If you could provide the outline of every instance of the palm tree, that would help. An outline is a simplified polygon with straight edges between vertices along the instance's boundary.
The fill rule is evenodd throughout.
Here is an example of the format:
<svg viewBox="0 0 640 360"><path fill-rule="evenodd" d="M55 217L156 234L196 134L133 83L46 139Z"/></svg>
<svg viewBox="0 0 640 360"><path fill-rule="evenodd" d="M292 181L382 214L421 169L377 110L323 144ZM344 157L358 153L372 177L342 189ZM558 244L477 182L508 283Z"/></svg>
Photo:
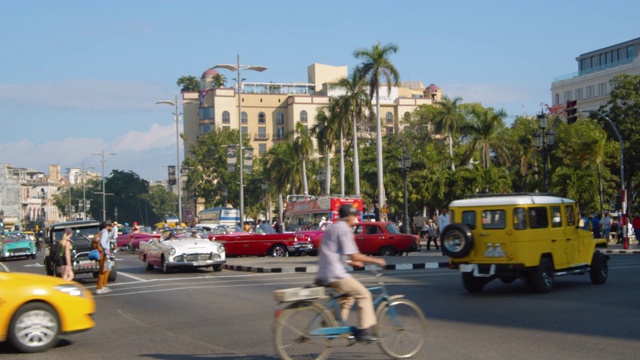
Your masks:
<svg viewBox="0 0 640 360"><path fill-rule="evenodd" d="M272 188L278 193L279 199L279 216L282 217L282 197L283 193L295 193L300 186L301 181L299 167L299 163L291 160L297 158L292 142L282 142L275 145L269 150L265 156L265 166L264 170L265 176L268 180Z"/></svg>
<svg viewBox="0 0 640 360"><path fill-rule="evenodd" d="M302 169L302 179L304 192L304 196L309 194L306 167L306 160L313 152L313 143L307 131L302 123L297 123L294 131L289 133L287 136L287 140L293 140L293 150L296 156L296 159L301 161Z"/></svg>
<svg viewBox="0 0 640 360"><path fill-rule="evenodd" d="M338 98L341 104L341 112L350 114L352 121L352 140L354 152L353 159L354 189L354 195L360 196L359 152L358 143L358 135L356 118L361 119L365 116L365 110L371 110L371 104L370 99L365 88L365 82L359 67L356 67L349 77L344 77L331 84L331 86L344 89L346 93Z"/></svg>
<svg viewBox="0 0 640 360"><path fill-rule="evenodd" d="M459 104L463 99L459 97L452 99L444 95L439 103L435 103L438 108L435 120L436 128L436 132L441 133L446 133L449 147L449 152L451 163L451 170L455 172L455 164L453 154L453 134L457 132L463 121L464 117L460 109Z"/></svg>
<svg viewBox="0 0 640 360"><path fill-rule="evenodd" d="M503 118L507 116L504 110L496 112L492 109L474 108L471 112L473 123L469 125L462 127L462 130L470 134L470 141L465 158L470 158L475 151L479 151L482 165L485 169L489 168L491 161L491 154L495 154L499 161L504 164L508 164L510 159L510 154L508 153L507 140L505 133L505 126Z"/></svg>
<svg viewBox="0 0 640 360"><path fill-rule="evenodd" d="M385 199L382 154L382 145L379 89L380 91L380 80L385 79L390 94L391 89L391 85L397 85L400 77L399 73L393 64L389 59L390 54L398 52L398 46L392 43L381 45L379 42L370 49L361 48L354 51L354 58L364 60L360 65L360 75L364 78L368 78L369 88L369 98L372 99L375 93L376 103L376 135L377 155L378 201L381 208L385 203Z"/></svg>
<svg viewBox="0 0 640 360"><path fill-rule="evenodd" d="M181 87L181 92L190 91L199 91L201 86L200 80L197 77L193 76L182 76L177 80L176 84Z"/></svg>
<svg viewBox="0 0 640 360"><path fill-rule="evenodd" d="M332 125L329 118L324 110L321 108L316 117L316 125L314 125L311 131L317 142L320 153L325 153L326 167L325 194L330 195L331 173L331 150L336 138L336 132Z"/></svg>
<svg viewBox="0 0 640 360"><path fill-rule="evenodd" d="M212 78L211 83L214 88L221 88L225 87L227 79L226 78L223 74L217 73L219 74L215 74Z"/></svg>
<svg viewBox="0 0 640 360"><path fill-rule="evenodd" d="M344 133L349 131L350 125L348 118L348 112L344 111L343 103L339 97L333 97L329 100L329 104L326 109L329 113L328 122L328 126L339 134L338 143L340 154L340 194L343 198L345 195L345 177L344 154Z"/></svg>

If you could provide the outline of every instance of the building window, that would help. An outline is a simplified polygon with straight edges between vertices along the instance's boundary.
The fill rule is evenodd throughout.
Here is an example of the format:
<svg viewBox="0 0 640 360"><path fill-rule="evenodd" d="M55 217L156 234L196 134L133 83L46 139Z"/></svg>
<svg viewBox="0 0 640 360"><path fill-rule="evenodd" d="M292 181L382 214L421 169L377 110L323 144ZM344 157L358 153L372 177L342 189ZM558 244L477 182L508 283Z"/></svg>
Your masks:
<svg viewBox="0 0 640 360"><path fill-rule="evenodd" d="M278 126L280 127L276 127L276 132L275 139L283 139L284 137L284 127Z"/></svg>
<svg viewBox="0 0 640 360"><path fill-rule="evenodd" d="M262 155L266 154L267 150L267 145L263 143L259 144L259 155Z"/></svg>
<svg viewBox="0 0 640 360"><path fill-rule="evenodd" d="M634 51L634 46L632 45L627 47L627 57L628 59L632 59L634 54L633 55Z"/></svg>
<svg viewBox="0 0 640 360"><path fill-rule="evenodd" d="M300 122L305 123L309 122L308 121L308 115L306 111L304 110L303 109L300 113Z"/></svg>
<svg viewBox="0 0 640 360"><path fill-rule="evenodd" d="M403 117L405 121L409 121L411 120L411 116L410 112L406 111L408 112L405 112Z"/></svg>
<svg viewBox="0 0 640 360"><path fill-rule="evenodd" d="M266 127L262 126L263 127L258 127L258 138L262 139L267 138L266 129Z"/></svg>
<svg viewBox="0 0 640 360"><path fill-rule="evenodd" d="M241 120L242 124L247 124L248 122L248 118L247 113L243 111L241 115Z"/></svg>
<svg viewBox="0 0 640 360"><path fill-rule="evenodd" d="M210 119L214 119L214 107L204 107L199 110L200 114L200 118L201 120Z"/></svg>
<svg viewBox="0 0 640 360"><path fill-rule="evenodd" d="M385 116L386 120L386 124L393 123L393 116L391 112L387 112Z"/></svg>
<svg viewBox="0 0 640 360"><path fill-rule="evenodd" d="M203 135L214 130L214 125L212 124L201 124L200 127L200 135Z"/></svg>
<svg viewBox="0 0 640 360"><path fill-rule="evenodd" d="M584 99L582 97L582 88L579 88L575 90L575 98L576 96L575 100L580 100Z"/></svg>
<svg viewBox="0 0 640 360"><path fill-rule="evenodd" d="M559 93L556 93L554 97L554 105L558 105L560 102L560 97Z"/></svg>
<svg viewBox="0 0 640 360"><path fill-rule="evenodd" d="M230 130L230 126L222 126L222 129L225 130Z"/></svg>
<svg viewBox="0 0 640 360"><path fill-rule="evenodd" d="M275 117L276 123L276 124L280 125L284 124L284 114L281 112L277 112Z"/></svg>
<svg viewBox="0 0 640 360"><path fill-rule="evenodd" d="M392 127L386 127L386 134L393 134L394 130L393 132L394 128Z"/></svg>
<svg viewBox="0 0 640 360"><path fill-rule="evenodd" d="M242 126L241 129L242 129L242 133L246 135L247 133L248 135L248 127L246 126Z"/></svg>
<svg viewBox="0 0 640 360"><path fill-rule="evenodd" d="M260 112L258 115L258 123L261 124L266 124L266 116L264 112Z"/></svg>
<svg viewBox="0 0 640 360"><path fill-rule="evenodd" d="M222 116L222 122L226 124L230 123L230 113L227 111L223 111Z"/></svg>

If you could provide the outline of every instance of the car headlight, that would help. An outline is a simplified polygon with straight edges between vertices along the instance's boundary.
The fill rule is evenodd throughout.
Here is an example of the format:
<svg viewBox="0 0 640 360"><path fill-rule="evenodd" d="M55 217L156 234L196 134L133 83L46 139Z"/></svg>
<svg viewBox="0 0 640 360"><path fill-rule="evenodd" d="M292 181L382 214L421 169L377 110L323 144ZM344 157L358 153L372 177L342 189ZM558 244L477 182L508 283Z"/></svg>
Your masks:
<svg viewBox="0 0 640 360"><path fill-rule="evenodd" d="M171 248L170 253L171 257L172 256L176 254L176 250L175 248Z"/></svg>
<svg viewBox="0 0 640 360"><path fill-rule="evenodd" d="M64 285L60 285L55 287L55 289L71 296L83 296L83 292L81 288L77 286L73 285L66 284Z"/></svg>
<svg viewBox="0 0 640 360"><path fill-rule="evenodd" d="M219 244L218 252L221 254L225 253L225 248L223 244Z"/></svg>

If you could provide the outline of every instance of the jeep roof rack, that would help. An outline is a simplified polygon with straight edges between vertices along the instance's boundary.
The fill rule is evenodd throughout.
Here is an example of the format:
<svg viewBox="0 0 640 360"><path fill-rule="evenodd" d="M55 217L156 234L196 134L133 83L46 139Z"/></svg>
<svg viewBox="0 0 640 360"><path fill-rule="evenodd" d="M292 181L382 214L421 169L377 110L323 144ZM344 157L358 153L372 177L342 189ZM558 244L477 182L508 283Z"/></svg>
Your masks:
<svg viewBox="0 0 640 360"><path fill-rule="evenodd" d="M466 194L465 193L464 198L474 198L495 197L518 196L549 196L562 197L562 195L555 193L551 193L529 192L516 192L512 193L488 193Z"/></svg>

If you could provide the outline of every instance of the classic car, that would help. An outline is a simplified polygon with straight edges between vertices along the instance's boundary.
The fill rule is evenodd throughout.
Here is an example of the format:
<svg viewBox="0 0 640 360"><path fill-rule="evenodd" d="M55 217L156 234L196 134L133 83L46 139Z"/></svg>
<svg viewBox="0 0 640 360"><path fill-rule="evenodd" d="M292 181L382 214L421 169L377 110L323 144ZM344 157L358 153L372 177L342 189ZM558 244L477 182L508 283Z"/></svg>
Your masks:
<svg viewBox="0 0 640 360"><path fill-rule="evenodd" d="M301 243L310 243L310 250L306 254L313 255L317 255L318 250L323 236L325 231L316 229L314 230L298 230L295 234L295 240Z"/></svg>
<svg viewBox="0 0 640 360"><path fill-rule="evenodd" d="M119 234L117 241L117 248L126 251L128 250L133 251L138 250L140 246L140 242L144 241L148 241L154 238L160 238L161 234L143 232L135 233L131 233L125 234Z"/></svg>
<svg viewBox="0 0 640 360"><path fill-rule="evenodd" d="M228 230L222 234L214 233L209 235L210 240L220 242L224 244L228 256L263 256L267 255L275 257L283 257L289 254L296 255L303 255L312 249L311 244L303 241L296 241L294 233L276 233L273 227L268 224L261 224L257 226L256 233L240 232L229 232ZM214 231L219 231L219 227Z"/></svg>
<svg viewBox="0 0 640 360"><path fill-rule="evenodd" d="M148 241L144 241L140 242L139 257L144 263L147 270L153 270L155 266L161 267L164 273L168 273L172 272L174 268L195 268L212 267L214 271L221 271L223 265L226 261L226 257L225 246L220 243L209 241L205 239L190 237L176 237L172 236L167 238L153 238Z"/></svg>
<svg viewBox="0 0 640 360"><path fill-rule="evenodd" d="M0 240L0 261L4 261L7 259L12 258L23 257L35 259L37 251L35 241L28 239L25 237L14 236Z"/></svg>
<svg viewBox="0 0 640 360"><path fill-rule="evenodd" d="M30 353L44 351L56 345L61 334L78 332L90 329L95 325L92 316L95 311L95 304L92 296L88 289L78 283L41 275L8 272L5 266L0 266L0 298L3 310L0 314L0 341L8 341L17 351Z"/></svg>
<svg viewBox="0 0 640 360"><path fill-rule="evenodd" d="M414 235L400 233L392 222L371 222L367 221L354 224L354 237L360 251L364 254L390 256L399 255L403 253L415 251L419 249L419 238ZM315 253L320 248L322 237L325 231L315 230L309 230L296 233L297 241L310 242Z"/></svg>

